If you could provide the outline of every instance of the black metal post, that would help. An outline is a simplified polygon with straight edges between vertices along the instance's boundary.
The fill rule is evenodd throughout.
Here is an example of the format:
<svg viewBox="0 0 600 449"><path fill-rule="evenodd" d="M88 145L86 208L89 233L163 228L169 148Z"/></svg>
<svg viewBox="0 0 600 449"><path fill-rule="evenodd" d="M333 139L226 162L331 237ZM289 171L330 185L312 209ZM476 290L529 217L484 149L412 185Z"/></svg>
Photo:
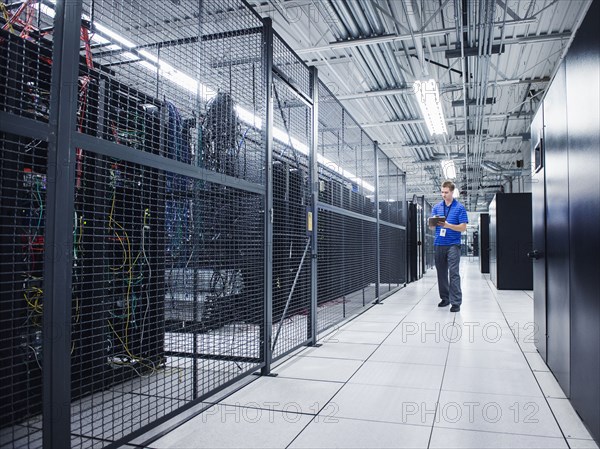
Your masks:
<svg viewBox="0 0 600 449"><path fill-rule="evenodd" d="M71 351L72 261L75 161L75 149L72 139L75 132L77 108L78 71L82 1L57 1L53 38L54 49L53 53L50 116L50 136L48 148L46 227L44 258L43 359L43 448L67 448L71 446L70 412L71 392Z"/></svg>
<svg viewBox="0 0 600 449"><path fill-rule="evenodd" d="M375 191L374 202L375 200L376 218L376 247L375 251L376 255L376 268L377 272L376 277L376 303L380 303L380 283L381 279L380 242L380 223L379 186L379 179L378 142L374 141L374 149Z"/></svg>
<svg viewBox="0 0 600 449"><path fill-rule="evenodd" d="M312 230L311 237L312 241L311 256L311 293L310 316L308 332L309 345L316 345L317 341L317 298L318 292L317 287L318 277L318 206L319 184L317 156L318 140L319 94L318 69L312 66L310 69L313 104L312 111L312 135L311 146L309 155L311 196L312 224L311 222Z"/></svg>
<svg viewBox="0 0 600 449"><path fill-rule="evenodd" d="M272 325L273 321L272 314L272 274L273 252L273 200L272 167L273 127L273 33L272 22L270 18L265 18L263 28L263 49L264 77L266 92L265 143L265 185L264 208L265 265L264 274L264 308L262 354L265 365L261 370L261 375L270 375L272 358L273 353L271 345L272 337Z"/></svg>

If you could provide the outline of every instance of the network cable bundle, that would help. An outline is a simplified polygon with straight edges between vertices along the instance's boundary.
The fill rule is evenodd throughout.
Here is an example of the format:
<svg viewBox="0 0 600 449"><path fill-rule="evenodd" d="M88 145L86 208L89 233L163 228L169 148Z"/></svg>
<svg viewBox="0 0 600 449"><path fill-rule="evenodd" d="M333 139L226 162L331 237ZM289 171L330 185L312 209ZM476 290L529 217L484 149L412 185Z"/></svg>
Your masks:
<svg viewBox="0 0 600 449"><path fill-rule="evenodd" d="M163 363L164 319L163 299L164 295L165 247L163 242L165 227L165 173L159 170L112 158L96 157L87 165L89 182L95 193L92 217L93 231L90 244L103 243L90 250L83 262L94 279L94 293L101 305L100 311L91 311L91 318L99 317L102 323L103 354L95 353L94 364L100 365L105 373L104 387L132 376L155 370ZM102 75L100 81L99 95L105 108L98 111L100 127L98 133L101 137L138 150L160 154L161 116L162 102ZM97 259L104 261L99 267Z"/></svg>

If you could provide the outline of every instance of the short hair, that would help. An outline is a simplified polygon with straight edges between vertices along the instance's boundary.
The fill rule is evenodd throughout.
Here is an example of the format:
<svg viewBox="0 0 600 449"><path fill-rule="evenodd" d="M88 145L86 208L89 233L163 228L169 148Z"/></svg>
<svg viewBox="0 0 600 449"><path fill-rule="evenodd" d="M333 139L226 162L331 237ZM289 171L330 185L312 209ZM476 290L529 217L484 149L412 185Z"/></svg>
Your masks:
<svg viewBox="0 0 600 449"><path fill-rule="evenodd" d="M450 191L454 191L455 189L455 184L451 181L446 181L442 183L442 188L446 187L449 188Z"/></svg>

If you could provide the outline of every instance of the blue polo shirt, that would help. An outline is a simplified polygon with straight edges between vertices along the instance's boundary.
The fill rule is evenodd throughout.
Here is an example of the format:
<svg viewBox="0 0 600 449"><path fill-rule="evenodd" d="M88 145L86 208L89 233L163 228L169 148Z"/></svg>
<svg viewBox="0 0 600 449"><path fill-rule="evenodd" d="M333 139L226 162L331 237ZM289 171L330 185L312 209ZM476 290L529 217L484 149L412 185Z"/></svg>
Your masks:
<svg viewBox="0 0 600 449"><path fill-rule="evenodd" d="M445 216L448 223L456 225L464 223L468 223L468 216L465 207L454 198L451 205L447 206L443 200L432 208L432 216ZM439 246L461 245L461 233L450 229L446 227L446 236L440 236L440 231L442 227L436 225L436 231L434 245Z"/></svg>

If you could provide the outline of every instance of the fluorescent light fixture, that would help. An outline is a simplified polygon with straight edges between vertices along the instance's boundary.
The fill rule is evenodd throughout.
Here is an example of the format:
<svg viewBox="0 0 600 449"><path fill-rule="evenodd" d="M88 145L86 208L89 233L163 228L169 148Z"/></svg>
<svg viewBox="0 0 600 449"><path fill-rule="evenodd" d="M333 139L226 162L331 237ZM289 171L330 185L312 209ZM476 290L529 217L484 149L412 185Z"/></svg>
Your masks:
<svg viewBox="0 0 600 449"><path fill-rule="evenodd" d="M428 80L418 80L414 82L413 87L416 94L417 101L430 134L446 134L447 130L440 99L438 85L433 78Z"/></svg>
<svg viewBox="0 0 600 449"><path fill-rule="evenodd" d="M116 33L107 27L98 22L94 22L95 28L99 30L103 34L107 36L128 48L132 48L136 46L135 44L117 33Z"/></svg>
<svg viewBox="0 0 600 449"><path fill-rule="evenodd" d="M447 179L451 179L451 180L456 178L456 168L453 160L442 160L441 162L443 177Z"/></svg>

